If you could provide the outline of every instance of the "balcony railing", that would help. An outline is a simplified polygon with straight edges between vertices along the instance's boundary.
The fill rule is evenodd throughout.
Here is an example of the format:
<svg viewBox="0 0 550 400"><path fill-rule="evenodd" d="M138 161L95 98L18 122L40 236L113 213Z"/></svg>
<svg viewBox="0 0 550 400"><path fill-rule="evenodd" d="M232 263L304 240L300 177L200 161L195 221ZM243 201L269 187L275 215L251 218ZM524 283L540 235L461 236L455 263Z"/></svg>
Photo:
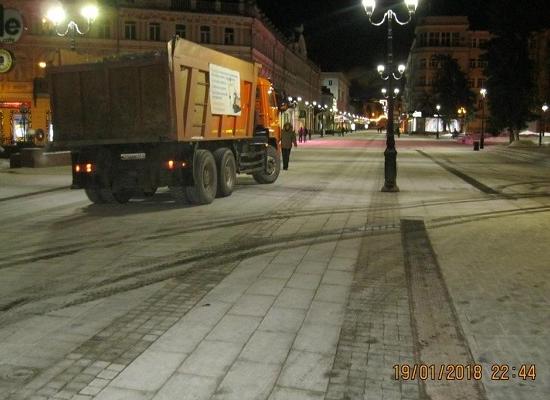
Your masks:
<svg viewBox="0 0 550 400"><path fill-rule="evenodd" d="M232 14L236 14L240 13L239 4L238 2L226 2L222 1L221 4L221 11L224 13Z"/></svg>
<svg viewBox="0 0 550 400"><path fill-rule="evenodd" d="M217 1L211 0L197 0L197 10L200 11L214 12L216 8L215 6L216 2Z"/></svg>
<svg viewBox="0 0 550 400"><path fill-rule="evenodd" d="M191 8L191 0L171 0L171 10L178 11L183 11L190 10Z"/></svg>

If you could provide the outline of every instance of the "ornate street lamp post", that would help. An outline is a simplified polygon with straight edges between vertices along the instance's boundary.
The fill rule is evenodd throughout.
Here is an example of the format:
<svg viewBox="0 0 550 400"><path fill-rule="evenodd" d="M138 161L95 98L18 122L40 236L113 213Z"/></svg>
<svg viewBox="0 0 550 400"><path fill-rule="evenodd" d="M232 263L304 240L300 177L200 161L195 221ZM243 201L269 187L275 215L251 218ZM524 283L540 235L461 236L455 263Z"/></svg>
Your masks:
<svg viewBox="0 0 550 400"><path fill-rule="evenodd" d="M436 105L437 114L436 125L436 139L439 139L439 133L440 115L440 111L441 107L438 103L438 105Z"/></svg>
<svg viewBox="0 0 550 400"><path fill-rule="evenodd" d="M61 37L69 36L71 40L71 50L75 50L75 38L77 34L82 36L88 34L93 24L98 15L98 10L97 6L90 4L83 6L80 12L81 16L85 19L85 23L84 27L80 26L75 20L71 20L65 24L63 24L67 18L67 14L64 8L60 5L53 6L46 12L46 19L53 23L57 35Z"/></svg>
<svg viewBox="0 0 550 400"><path fill-rule="evenodd" d="M393 93L393 81L401 79L405 70L405 66L400 64L397 75L394 71L393 54L393 21L395 21L400 25L406 25L411 21L418 4L418 0L404 0L408 10L408 17L406 21L401 21L392 9L387 9L379 21L374 21L372 17L375 11L376 5L376 0L363 0L362 3L369 18L369 22L375 26L380 26L387 20L388 24L387 39L387 46L388 50L387 59L387 67L388 73L384 74L386 69L383 65L378 67L378 71L384 80L388 80L388 92ZM397 163L396 165L397 152L395 147L394 128L394 108L395 100L393 96L389 96L388 101L388 110L387 133L386 149L384 153L385 159L385 182L381 192L398 192L399 190L396 182L397 172Z"/></svg>
<svg viewBox="0 0 550 400"><path fill-rule="evenodd" d="M465 127L464 125L465 125L466 110L464 107L460 107L457 112L458 114L459 120L463 121L462 122L460 128L460 132L464 132L463 131Z"/></svg>
<svg viewBox="0 0 550 400"><path fill-rule="evenodd" d="M485 124L485 103L487 92L486 88L482 88L481 90L480 88L480 94L482 98L482 109L481 128L480 149L484 149L484 144Z"/></svg>
<svg viewBox="0 0 550 400"><path fill-rule="evenodd" d="M541 131L539 137L539 146L542 146L542 137L544 137L546 128L546 112L547 112L549 108L547 104L546 103L541 107L543 114L542 112L541 121Z"/></svg>

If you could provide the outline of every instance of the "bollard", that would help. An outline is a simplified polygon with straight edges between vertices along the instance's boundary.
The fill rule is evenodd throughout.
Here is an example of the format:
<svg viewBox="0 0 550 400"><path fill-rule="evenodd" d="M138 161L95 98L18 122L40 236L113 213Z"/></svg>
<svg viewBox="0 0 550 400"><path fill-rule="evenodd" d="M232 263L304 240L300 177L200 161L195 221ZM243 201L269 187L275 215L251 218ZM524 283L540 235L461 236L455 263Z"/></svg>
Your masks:
<svg viewBox="0 0 550 400"><path fill-rule="evenodd" d="M475 151L479 151L480 149L480 142L478 141L474 141L473 144L473 150Z"/></svg>

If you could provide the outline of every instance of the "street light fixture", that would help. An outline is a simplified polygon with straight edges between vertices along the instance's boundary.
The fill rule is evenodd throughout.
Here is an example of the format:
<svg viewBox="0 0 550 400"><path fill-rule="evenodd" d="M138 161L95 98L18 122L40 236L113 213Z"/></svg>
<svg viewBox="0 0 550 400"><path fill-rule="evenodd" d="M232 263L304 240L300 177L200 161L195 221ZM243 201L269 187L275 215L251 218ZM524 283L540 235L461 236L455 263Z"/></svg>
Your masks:
<svg viewBox="0 0 550 400"><path fill-rule="evenodd" d="M84 27L78 25L78 23L71 19L64 27L62 24L67 18L67 14L65 10L60 4L49 8L46 14L46 19L50 21L54 25L56 34L61 37L69 36L71 39L71 49L75 51L75 38L77 34L82 36L87 34L90 30L99 13L97 6L92 4L88 4L83 6L80 13L86 22Z"/></svg>
<svg viewBox="0 0 550 400"><path fill-rule="evenodd" d="M397 75L394 71L393 52L393 20L400 25L406 25L411 21L418 5L418 0L404 0L408 10L408 18L402 22L399 18L397 14L390 8L385 11L382 17L379 21L374 21L372 18L376 8L376 0L363 0L362 4L371 24L375 26L380 26L387 20L388 24L387 35L387 44L388 52L386 65L379 65L377 69L382 79L388 80L388 93L394 92L393 81L401 79L405 71L405 65L399 65L397 69ZM398 192L399 190L396 182L397 172L397 166L396 162L397 156L397 152L395 148L394 127L394 120L393 122L395 100L393 96L388 96L388 115L386 149L384 153L385 159L385 181L382 192ZM386 66L389 73L386 74Z"/></svg>
<svg viewBox="0 0 550 400"><path fill-rule="evenodd" d="M544 137L546 128L546 112L547 112L549 108L547 104L545 102L541 108L541 109L543 112L541 120L541 132L539 136L539 146L542 146L542 138Z"/></svg>
<svg viewBox="0 0 550 400"><path fill-rule="evenodd" d="M438 105L436 105L437 114L436 127L436 139L439 139L439 133L440 115L440 111L441 107L438 103Z"/></svg>
<svg viewBox="0 0 550 400"><path fill-rule="evenodd" d="M487 92L486 88L482 88L481 90L480 88L480 94L482 98L482 116L480 145L480 149L483 149L484 147L485 126L485 103Z"/></svg>
<svg viewBox="0 0 550 400"><path fill-rule="evenodd" d="M460 107L457 112L460 119L462 119L462 124L460 128L461 133L462 132L464 127L464 122L466 114L466 110L464 107Z"/></svg>

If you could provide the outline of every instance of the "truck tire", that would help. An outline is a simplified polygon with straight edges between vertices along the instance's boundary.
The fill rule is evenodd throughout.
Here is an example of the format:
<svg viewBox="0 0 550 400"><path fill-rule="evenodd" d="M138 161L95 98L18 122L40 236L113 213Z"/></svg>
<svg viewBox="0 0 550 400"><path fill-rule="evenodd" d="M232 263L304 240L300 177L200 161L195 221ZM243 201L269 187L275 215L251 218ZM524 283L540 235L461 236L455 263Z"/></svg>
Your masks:
<svg viewBox="0 0 550 400"><path fill-rule="evenodd" d="M253 174L255 181L261 184L269 184L274 183L277 179L279 175L280 171L280 166L281 162L280 155L274 147L270 145L267 149L267 171L258 172Z"/></svg>
<svg viewBox="0 0 550 400"><path fill-rule="evenodd" d="M187 187L179 185L181 186L169 186L169 188L170 194L175 201L176 203L185 204L190 203L190 201L187 196L186 192L186 188Z"/></svg>
<svg viewBox="0 0 550 400"><path fill-rule="evenodd" d="M213 153L216 162L218 179L217 192L217 197L226 197L232 195L236 180L236 165L235 158L231 150L227 148L220 148Z"/></svg>
<svg viewBox="0 0 550 400"><path fill-rule="evenodd" d="M105 188L100 190L100 195L102 199L103 199L105 203L115 203L124 204L128 202L132 196L132 191L126 191L114 192L110 189L105 189Z"/></svg>
<svg viewBox="0 0 550 400"><path fill-rule="evenodd" d="M86 187L85 190L86 195L91 202L95 204L104 204L105 202L101 195L100 189L97 187Z"/></svg>
<svg viewBox="0 0 550 400"><path fill-rule="evenodd" d="M197 204L209 204L213 202L216 196L218 183L217 171L215 159L210 151L201 149L195 152L193 164L193 170L194 186L190 186L186 187L186 195L190 202Z"/></svg>

